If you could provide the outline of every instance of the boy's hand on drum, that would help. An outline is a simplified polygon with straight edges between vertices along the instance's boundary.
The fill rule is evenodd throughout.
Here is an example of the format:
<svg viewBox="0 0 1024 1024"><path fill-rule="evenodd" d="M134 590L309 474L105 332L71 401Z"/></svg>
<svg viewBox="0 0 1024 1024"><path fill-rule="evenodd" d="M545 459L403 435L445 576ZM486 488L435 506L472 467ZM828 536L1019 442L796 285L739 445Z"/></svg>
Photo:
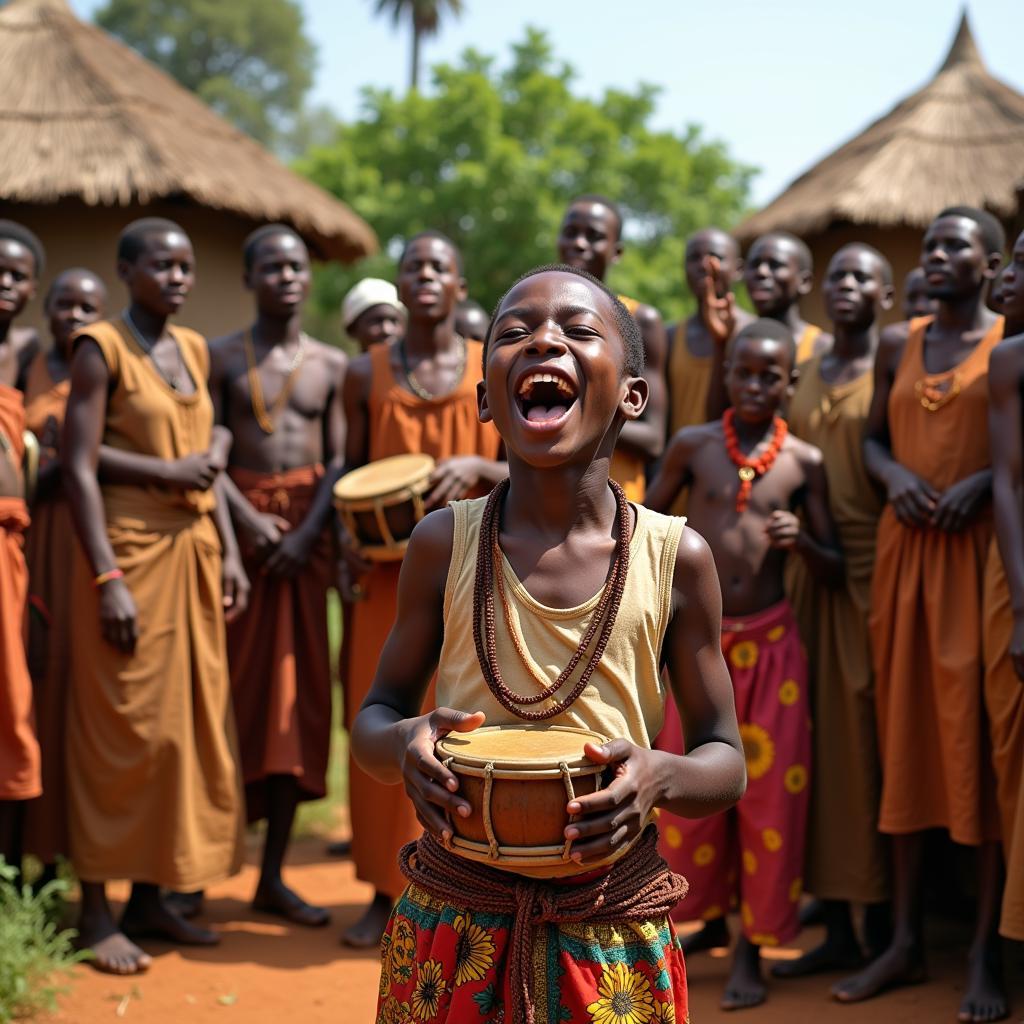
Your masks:
<svg viewBox="0 0 1024 1024"><path fill-rule="evenodd" d="M418 820L429 831L443 838L451 838L451 828L444 815L445 810L467 818L472 809L466 799L456 796L459 786L458 778L436 756L435 743L450 732L468 732L480 727L485 719L484 712L467 713L444 707L440 707L426 715L401 721L397 726L401 750L400 765L406 790L415 807Z"/></svg>
<svg viewBox="0 0 1024 1024"><path fill-rule="evenodd" d="M584 748L586 755L593 763L615 765L615 777L607 787L569 802L566 812L582 817L565 828L565 838L574 840L570 857L578 863L600 859L615 851L642 831L657 800L659 781L651 751L637 746L624 739L616 739L602 745L587 743Z"/></svg>
<svg viewBox="0 0 1024 1024"><path fill-rule="evenodd" d="M431 476L431 487L424 502L429 509L442 508L450 501L462 498L480 483L482 458L475 455L461 455L444 459L437 464Z"/></svg>

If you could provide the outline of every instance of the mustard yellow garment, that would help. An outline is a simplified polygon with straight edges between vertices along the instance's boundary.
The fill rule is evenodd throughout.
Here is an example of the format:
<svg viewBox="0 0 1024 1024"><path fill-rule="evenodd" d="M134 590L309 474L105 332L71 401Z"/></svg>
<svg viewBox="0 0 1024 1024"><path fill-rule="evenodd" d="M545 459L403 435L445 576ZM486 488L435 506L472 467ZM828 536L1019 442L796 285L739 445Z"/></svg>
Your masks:
<svg viewBox="0 0 1024 1024"><path fill-rule="evenodd" d="M548 720L549 724L588 728L611 738L623 738L648 749L663 725L667 689L659 668L661 646L671 614L671 591L677 549L684 521L637 506L637 520L630 546L630 564L620 608L608 645L588 687L567 711ZM437 704L467 711L484 710L488 725L521 724L521 720L504 709L488 690L481 672L473 638L473 598L480 525L486 498L451 503L455 518L453 549L444 600L444 636L437 677ZM547 684L557 678L577 648L600 597L600 592L578 607L560 609L546 607L533 599L503 558L502 566L513 622L535 671ZM525 694L539 690L542 685L526 670L513 646L499 601L496 609L497 655L504 679L514 691ZM581 665L555 698L568 694L582 669ZM532 707L543 710L547 702Z"/></svg>
<svg viewBox="0 0 1024 1024"><path fill-rule="evenodd" d="M92 568L79 550L71 580L77 628L72 631L72 683L68 723L69 811L72 860L80 878L95 882L123 878L184 890L199 889L240 869L243 820L224 635L219 538L210 514L216 500L211 492L178 492L151 486L103 486L107 529L116 559L138 608L139 637L135 652L125 655L102 640ZM203 337L189 330L173 329L197 392L190 397L173 392L119 320L91 325L77 335L97 342L111 377L103 444L170 460L208 449L214 412L205 387L209 358Z"/></svg>
<svg viewBox="0 0 1024 1024"><path fill-rule="evenodd" d="M862 449L866 422L873 393L873 375L869 372L848 383L832 385L822 380L820 353L804 366L788 413L792 432L822 450L829 483L830 509L838 530L846 564L844 586L834 590L816 583L802 558L787 559L787 586L808 653L811 680L814 758L805 878L807 890L822 899L874 902L886 899L888 890L885 844L876 827L881 783L868 620L876 534L883 503L865 470Z"/></svg>

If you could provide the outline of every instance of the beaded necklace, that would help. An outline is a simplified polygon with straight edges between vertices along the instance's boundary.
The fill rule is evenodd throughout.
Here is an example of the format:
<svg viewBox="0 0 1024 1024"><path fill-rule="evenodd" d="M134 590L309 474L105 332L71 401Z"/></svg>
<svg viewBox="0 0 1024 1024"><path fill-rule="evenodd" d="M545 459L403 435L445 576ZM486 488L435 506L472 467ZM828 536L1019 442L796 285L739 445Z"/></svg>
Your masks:
<svg viewBox="0 0 1024 1024"><path fill-rule="evenodd" d="M276 419L288 401L296 383L298 371L304 359L306 336L304 332L300 332L297 345L284 384L272 404L269 413L266 406L255 354L253 329L245 333L244 342L248 369L247 373L248 377L252 410L258 426L267 435L273 434L276 428Z"/></svg>
<svg viewBox="0 0 1024 1024"><path fill-rule="evenodd" d="M774 419L772 437L765 451L755 458L747 457L740 449L734 423L735 414L734 409L730 408L724 412L722 423L727 453L737 469L740 482L735 505L737 512L743 512L748 506L754 480L758 477L764 475L773 465L788 433L788 427L785 421L777 415Z"/></svg>
<svg viewBox="0 0 1024 1024"><path fill-rule="evenodd" d="M488 498L481 521L473 599L473 631L478 660L488 688L497 701L509 712L526 721L543 721L565 712L582 694L601 659L611 636L623 594L628 570L631 516L628 502L620 486L614 481L608 481L615 496L617 509L617 542L615 558L597 606L574 654L556 680L536 693L528 695L516 693L504 682L497 657L494 591L496 579L512 641L521 661L538 682L545 684L528 662L523 643L511 620L504 584L499 540L500 508L511 482L506 478L494 488ZM526 710L520 705L533 705L553 698L577 668L597 635L597 640L578 680L569 693L544 710Z"/></svg>

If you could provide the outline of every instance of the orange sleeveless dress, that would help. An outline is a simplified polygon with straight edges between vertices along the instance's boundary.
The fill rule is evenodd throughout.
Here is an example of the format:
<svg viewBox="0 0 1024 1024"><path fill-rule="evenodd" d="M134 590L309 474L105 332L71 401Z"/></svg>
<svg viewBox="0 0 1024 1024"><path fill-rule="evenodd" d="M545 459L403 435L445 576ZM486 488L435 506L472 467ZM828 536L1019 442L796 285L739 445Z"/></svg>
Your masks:
<svg viewBox="0 0 1024 1024"><path fill-rule="evenodd" d="M888 834L906 834L942 826L958 844L974 845L1000 837L982 696L982 597L985 566L993 530L991 507L986 508L962 533L902 526L889 505L884 509L878 531L870 623L876 679L876 698L883 777L879 829ZM987 373L990 353L1003 336L1001 318L960 364L944 374L927 374L923 359L925 334L933 317L914 320L889 398L888 415L893 457L940 492L989 466ZM933 412L924 408L917 384L953 396Z"/></svg>
<svg viewBox="0 0 1024 1024"><path fill-rule="evenodd" d="M372 376L368 407L369 439L369 461L412 452L423 452L439 460L452 456L475 454L492 460L498 456L500 439L492 423L483 424L478 419L476 385L482 378L482 343L468 341L464 378L452 393L428 401L401 387L391 369L389 347L380 343L369 348ZM358 878L373 885L380 892L398 898L407 883L398 868L398 854L402 846L418 837L422 829L402 786L383 785L364 773L350 756L350 812L353 832L352 853ZM346 726L349 730L373 681L379 656L395 619L400 562L378 564L363 581L364 598L352 605L348 676L344 681L346 689Z"/></svg>
<svg viewBox="0 0 1024 1024"><path fill-rule="evenodd" d="M26 660L24 641L24 623L28 584L28 575L23 550L23 534L30 521L23 497L0 497L0 800L26 800L39 796L41 792L40 752L34 728L32 686ZM24 453L23 437L25 418L23 396L19 390L0 384L0 428L9 446L9 451L0 454L20 467Z"/></svg>
<svg viewBox="0 0 1024 1024"><path fill-rule="evenodd" d="M77 539L67 503L61 490L33 502L31 527L26 536L26 558L29 575L30 600L28 637L29 663L34 689L37 731L42 755L43 796L26 806L25 849L47 864L54 863L58 855L69 854L66 789L65 724L70 668L71 596L68 584L68 571L77 551ZM25 393L27 427L40 440L62 427L70 388L70 379L55 383L49 370L46 353L39 353L29 370Z"/></svg>
<svg viewBox="0 0 1024 1024"><path fill-rule="evenodd" d="M200 889L238 871L241 865L244 822L227 664L222 598L220 539L211 515L216 501L213 490L181 492L152 485L104 484L102 493L108 536L138 610L138 641L133 654L124 654L102 638L93 568L79 545L72 576L72 604L79 621L71 636L72 674L67 731L69 823L72 859L79 877L89 881L131 879L181 891ZM191 330L173 327L184 362L198 390L188 397L171 389L120 319L89 325L77 334L98 344L111 378L102 444L168 460L209 449L214 410L206 386L210 359L204 338Z"/></svg>

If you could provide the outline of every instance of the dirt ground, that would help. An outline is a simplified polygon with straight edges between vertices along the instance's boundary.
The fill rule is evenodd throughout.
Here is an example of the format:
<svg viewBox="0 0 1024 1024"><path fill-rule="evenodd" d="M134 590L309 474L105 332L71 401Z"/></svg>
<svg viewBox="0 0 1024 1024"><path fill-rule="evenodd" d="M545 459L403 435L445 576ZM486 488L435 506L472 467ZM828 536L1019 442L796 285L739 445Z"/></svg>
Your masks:
<svg viewBox="0 0 1024 1024"><path fill-rule="evenodd" d="M305 838L296 843L288 879L304 897L330 907L333 922L327 930L298 929L250 911L248 903L255 880L255 839L243 874L210 891L206 919L223 932L223 942L214 950L189 950L146 944L155 957L150 971L136 979L118 979L81 966L53 1024L182 1024L364 1024L373 1020L378 973L376 955L345 950L338 943L339 931L356 917L370 891L355 879L350 861L326 859L323 839ZM827 990L835 975L772 985L768 1004L739 1016L753 1024L808 1022L828 1024L930 1024L954 1020L962 986L964 927L941 923L933 927L930 982L858 1006L842 1007L828 1001ZM716 1006L728 964L726 957L704 955L689 962L692 1019L696 1024L726 1017ZM1006 963L1014 982L1014 1021L1024 1020L1024 948L1015 946ZM808 929L799 944L805 949L819 940L819 929ZM796 955L792 950L779 950L778 956Z"/></svg>

